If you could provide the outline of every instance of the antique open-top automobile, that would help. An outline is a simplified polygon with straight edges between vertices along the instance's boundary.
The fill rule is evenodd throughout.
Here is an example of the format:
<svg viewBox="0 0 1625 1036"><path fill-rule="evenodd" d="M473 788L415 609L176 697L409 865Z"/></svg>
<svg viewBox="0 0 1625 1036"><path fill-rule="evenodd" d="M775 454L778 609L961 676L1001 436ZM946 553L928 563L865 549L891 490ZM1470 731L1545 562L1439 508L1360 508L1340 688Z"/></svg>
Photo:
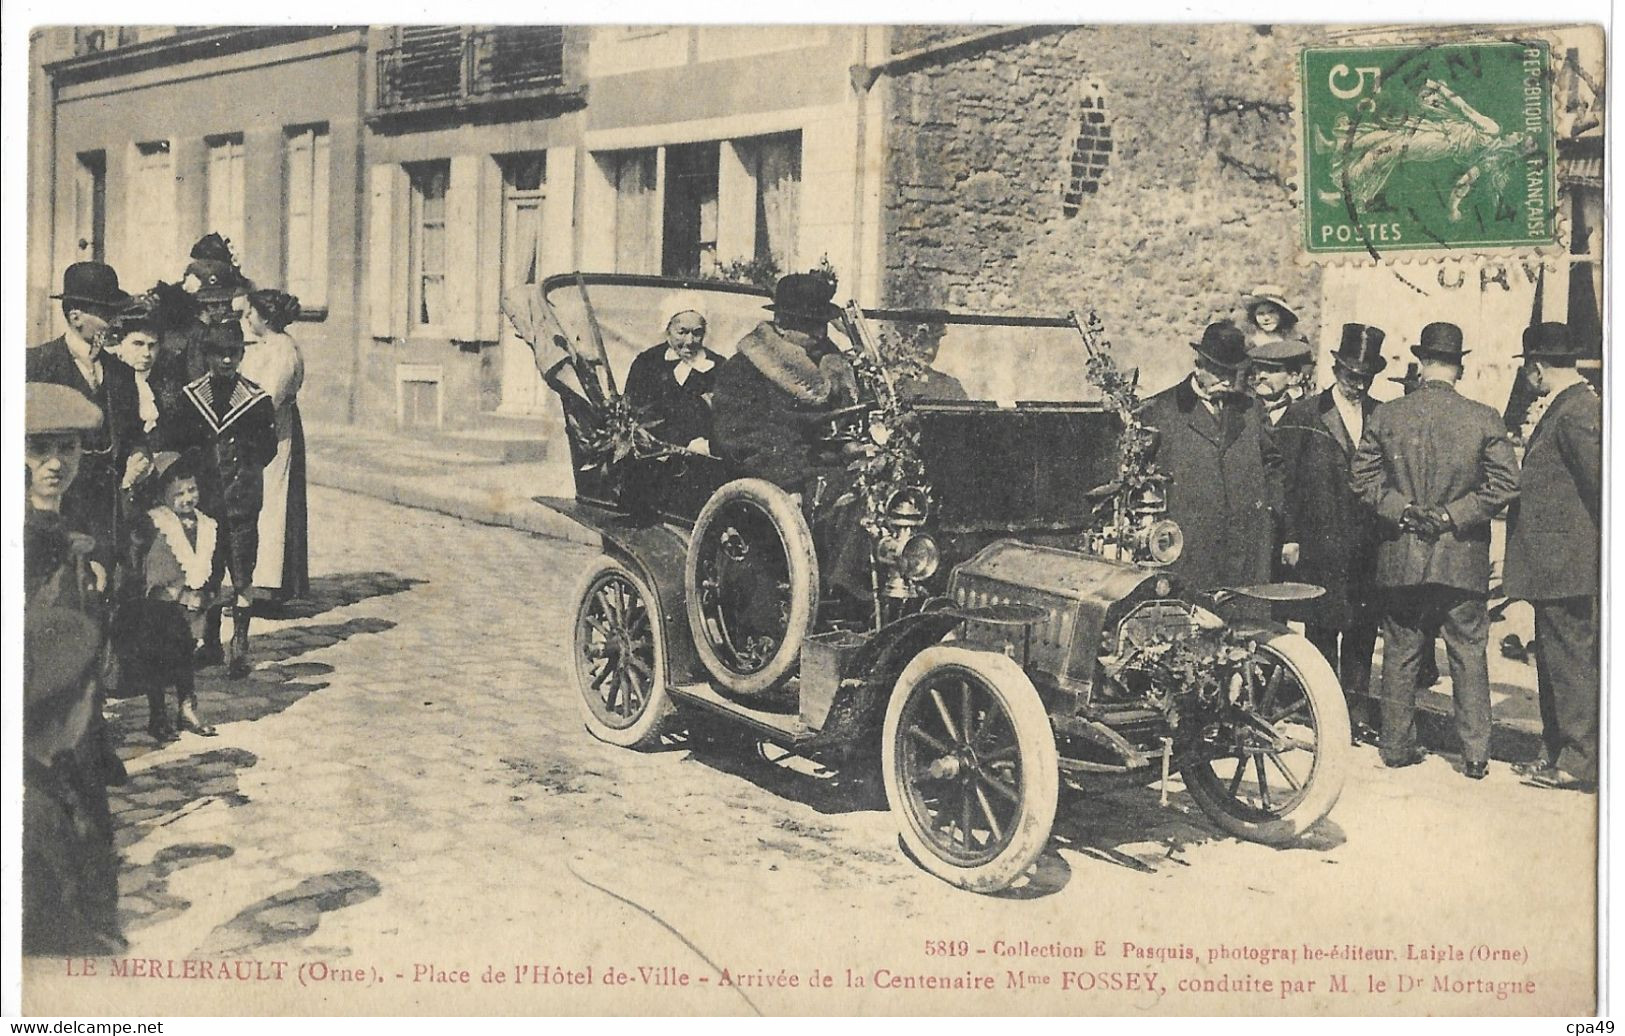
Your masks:
<svg viewBox="0 0 1625 1036"><path fill-rule="evenodd" d="M703 712L794 753L847 766L878 757L885 793L905 847L923 868L963 888L991 893L1021 880L1048 845L1062 783L1081 790L1169 783L1172 776L1224 832L1269 844L1288 844L1328 814L1339 796L1349 756L1348 716L1335 674L1308 641L1281 624L1233 615L1315 590L1296 583L1190 591L1178 578L1179 531L1163 512L1163 487L1134 412L1135 376L1170 383L1187 357L1128 357L1119 365L1093 317L991 317L847 308L830 333L857 371L861 398L808 429L852 458L845 499L869 537L872 584L866 600L828 593L807 515L822 503L736 471L727 460L666 442L619 391L633 356L664 337L656 317L663 295L683 288L703 297L711 347L724 354L766 314L767 293L747 286L628 275L570 274L546 279L531 318L516 321L565 408L577 496L539 499L601 534L604 553L582 580L572 642L586 728L613 745L646 748ZM963 390L913 397L908 384L943 385L945 375Z"/></svg>

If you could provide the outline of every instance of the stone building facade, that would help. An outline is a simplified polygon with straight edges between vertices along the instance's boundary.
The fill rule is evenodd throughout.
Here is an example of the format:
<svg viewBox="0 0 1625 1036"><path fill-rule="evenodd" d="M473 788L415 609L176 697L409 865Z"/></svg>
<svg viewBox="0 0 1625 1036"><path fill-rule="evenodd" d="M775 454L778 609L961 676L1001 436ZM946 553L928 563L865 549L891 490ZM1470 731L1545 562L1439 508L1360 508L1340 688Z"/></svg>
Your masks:
<svg viewBox="0 0 1625 1036"><path fill-rule="evenodd" d="M884 211L886 293L891 301L993 312L1097 309L1114 341L1144 347L1167 342L1171 367L1188 362L1187 342L1210 320L1231 315L1243 292L1262 282L1279 283L1299 306L1306 330L1318 322L1319 271L1296 263L1299 213L1294 200L1293 106L1297 52L1314 30L1296 27L1118 25L1025 30L937 59L929 50L977 31L966 27L899 27L893 31L892 55L920 55L890 79L887 110L888 169Z"/></svg>

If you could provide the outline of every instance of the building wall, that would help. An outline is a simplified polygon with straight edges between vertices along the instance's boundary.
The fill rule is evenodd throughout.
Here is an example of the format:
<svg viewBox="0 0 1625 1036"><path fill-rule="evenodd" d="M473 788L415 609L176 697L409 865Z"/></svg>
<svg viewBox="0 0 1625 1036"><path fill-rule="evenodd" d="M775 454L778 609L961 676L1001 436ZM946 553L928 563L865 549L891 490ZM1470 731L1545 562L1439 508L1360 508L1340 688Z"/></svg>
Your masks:
<svg viewBox="0 0 1625 1036"><path fill-rule="evenodd" d="M887 174L882 200L886 292L891 301L997 312L1097 309L1112 340L1157 357L1166 371L1145 373L1143 381L1169 380L1189 362L1189 343L1209 320L1227 316L1258 281L1280 282L1311 333L1318 326L1319 273L1295 262L1299 214L1293 198L1292 106L1297 51L1313 30L1297 27L1139 25L1071 28L995 40L985 48L907 63L878 87L888 91ZM979 29L932 26L893 29L893 55L953 41ZM1075 156L1085 185L1073 184Z"/></svg>
<svg viewBox="0 0 1625 1036"><path fill-rule="evenodd" d="M234 241L245 273L260 286L281 287L284 281L286 144L288 127L325 124L329 141L327 264L327 307L291 327L306 361L306 377L299 401L308 421L350 421L356 376L361 120L363 32L347 31L225 55L154 66L55 87L51 225L34 231L51 244L51 281L80 256L75 234L74 183L81 153L104 152L106 164L105 240L107 261L126 270L151 268L162 280L180 280L191 243L208 231L204 187L206 136L241 133L243 137L245 227L242 241ZM131 232L130 175L140 142L169 141L174 168L176 197L173 241L137 240ZM125 276L125 289L140 292L153 286Z"/></svg>

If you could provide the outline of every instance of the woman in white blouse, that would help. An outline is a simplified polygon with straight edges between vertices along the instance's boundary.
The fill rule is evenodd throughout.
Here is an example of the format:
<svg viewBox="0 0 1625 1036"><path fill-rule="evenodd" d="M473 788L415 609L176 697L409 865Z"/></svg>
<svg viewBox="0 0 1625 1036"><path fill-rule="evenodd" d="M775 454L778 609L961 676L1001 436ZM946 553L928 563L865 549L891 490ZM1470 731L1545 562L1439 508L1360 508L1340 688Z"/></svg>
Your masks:
<svg viewBox="0 0 1625 1036"><path fill-rule="evenodd" d="M239 373L270 395L275 406L278 447L276 456L263 472L263 502L259 518L259 545L254 580L258 597L281 601L304 595L308 590L307 524L304 439L296 398L304 378L304 365L298 347L285 328L300 314L298 299L283 292L268 289L249 292L242 321L246 347Z"/></svg>

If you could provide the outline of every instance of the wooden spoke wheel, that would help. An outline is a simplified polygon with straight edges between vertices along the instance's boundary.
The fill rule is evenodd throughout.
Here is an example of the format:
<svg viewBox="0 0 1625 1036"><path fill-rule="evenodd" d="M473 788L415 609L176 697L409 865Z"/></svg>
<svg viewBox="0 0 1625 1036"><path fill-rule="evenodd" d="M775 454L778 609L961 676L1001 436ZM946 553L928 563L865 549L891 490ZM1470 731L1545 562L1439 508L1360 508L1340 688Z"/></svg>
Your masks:
<svg viewBox="0 0 1625 1036"><path fill-rule="evenodd" d="M761 695L782 683L794 670L817 613L819 598L818 566L809 527L795 500L785 491L761 479L739 479L720 487L701 510L692 532L685 568L686 603L697 655L708 670L726 689L743 696Z"/></svg>
<svg viewBox="0 0 1625 1036"><path fill-rule="evenodd" d="M586 574L579 593L573 648L582 715L588 730L601 740L625 747L647 747L659 742L674 712L666 687L664 638L653 594L641 577L616 559L601 557Z"/></svg>
<svg viewBox="0 0 1625 1036"><path fill-rule="evenodd" d="M1250 704L1222 726L1216 736L1197 744L1181 767L1187 789L1204 811L1223 829L1239 837L1274 845L1290 844L1331 811L1341 793L1351 755L1347 708L1338 680L1321 653L1305 638L1296 634L1281 634L1259 641L1255 667L1248 673Z"/></svg>
<svg viewBox="0 0 1625 1036"><path fill-rule="evenodd" d="M975 891L992 892L1008 887L1028 871L1048 843L1058 801L1058 756L1048 715L1028 676L1007 656L940 644L923 651L904 669L887 707L882 742L883 777L889 806L899 819L902 840L923 867L952 884Z"/></svg>

